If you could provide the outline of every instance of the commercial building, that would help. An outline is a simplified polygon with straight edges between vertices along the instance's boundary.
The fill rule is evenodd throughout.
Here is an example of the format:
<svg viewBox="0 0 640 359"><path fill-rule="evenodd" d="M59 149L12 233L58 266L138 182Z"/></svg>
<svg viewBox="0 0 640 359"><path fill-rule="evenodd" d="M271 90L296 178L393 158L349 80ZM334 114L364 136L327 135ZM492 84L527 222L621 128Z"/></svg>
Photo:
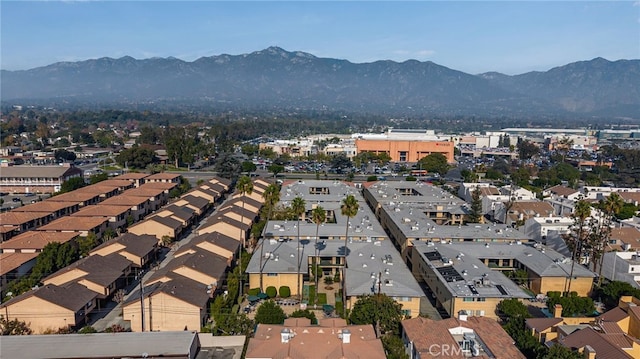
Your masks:
<svg viewBox="0 0 640 359"><path fill-rule="evenodd" d="M392 162L416 162L430 154L437 153L444 155L448 162L454 163L454 149L455 147L453 142L439 141L420 141L404 140L382 139L377 140L371 139L357 139L355 143L358 153L369 152L373 153L377 155L384 153L390 156Z"/></svg>

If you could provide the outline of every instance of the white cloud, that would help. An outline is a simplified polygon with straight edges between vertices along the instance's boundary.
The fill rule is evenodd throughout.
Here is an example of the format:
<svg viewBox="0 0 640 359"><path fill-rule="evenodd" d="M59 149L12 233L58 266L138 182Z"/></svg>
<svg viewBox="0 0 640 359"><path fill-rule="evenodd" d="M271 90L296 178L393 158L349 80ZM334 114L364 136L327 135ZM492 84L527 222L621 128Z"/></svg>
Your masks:
<svg viewBox="0 0 640 359"><path fill-rule="evenodd" d="M429 57L435 54L435 51L433 50L421 50L417 52L417 56L422 57Z"/></svg>

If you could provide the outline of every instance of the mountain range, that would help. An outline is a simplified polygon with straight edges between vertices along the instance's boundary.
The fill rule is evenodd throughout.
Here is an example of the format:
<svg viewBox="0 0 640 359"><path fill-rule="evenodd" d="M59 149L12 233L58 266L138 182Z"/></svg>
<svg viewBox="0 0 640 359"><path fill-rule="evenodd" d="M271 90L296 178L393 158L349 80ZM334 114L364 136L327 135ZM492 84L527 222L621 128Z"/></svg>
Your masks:
<svg viewBox="0 0 640 359"><path fill-rule="evenodd" d="M542 72L532 72L511 76L495 72L470 74L427 61L353 63L345 60L318 57L304 52L289 52L276 46L248 54L203 57L191 62L171 57L167 58L134 59L128 56L116 59L106 57L76 62L61 62L28 70L12 71L1 70L2 102L66 100L78 103L147 103L157 101L171 101L255 107L337 110L407 114L456 114L490 116L521 116L610 117L640 118L640 60L626 60L610 61L600 58L572 63Z"/></svg>

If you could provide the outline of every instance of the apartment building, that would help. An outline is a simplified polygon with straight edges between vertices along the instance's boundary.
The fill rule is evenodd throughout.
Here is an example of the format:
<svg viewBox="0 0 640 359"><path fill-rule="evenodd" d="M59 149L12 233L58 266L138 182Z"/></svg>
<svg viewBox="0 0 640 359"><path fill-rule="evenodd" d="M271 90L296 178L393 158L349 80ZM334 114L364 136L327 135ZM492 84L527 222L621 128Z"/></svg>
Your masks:
<svg viewBox="0 0 640 359"><path fill-rule="evenodd" d="M476 223L464 224L470 210L469 204L438 187L421 182L391 182L384 181L374 183L363 190L363 195L367 202L373 209L380 223L402 255L403 260L411 266L412 245L419 242L431 242L435 243L444 242L527 242L531 239L521 232L503 224L484 224Z"/></svg>
<svg viewBox="0 0 640 359"><path fill-rule="evenodd" d="M83 174L82 170L67 164L56 166L14 166L2 161L0 173L0 191L14 193L54 193L60 191L62 183L73 178L82 178Z"/></svg>
<svg viewBox="0 0 640 359"><path fill-rule="evenodd" d="M357 358L381 359L386 357L381 340L377 337L372 325L348 325L344 319L326 319L320 320L318 325L311 325L308 318L287 318L283 325L263 324L258 324L254 336L249 339L246 356L247 359L284 358L294 357L299 358L324 358L328 359Z"/></svg>
<svg viewBox="0 0 640 359"><path fill-rule="evenodd" d="M413 274L428 285L436 300L438 306L442 308L452 317L462 309L470 314L497 318L496 307L503 299L516 298L525 299L533 296L526 292L502 273L519 269L526 270L528 275L527 286L533 294L545 294L551 291L567 292L568 288L572 265L570 260L553 250L525 244L500 243L414 243L412 261ZM595 274L579 264L574 266L570 290L577 292L581 296L590 295Z"/></svg>

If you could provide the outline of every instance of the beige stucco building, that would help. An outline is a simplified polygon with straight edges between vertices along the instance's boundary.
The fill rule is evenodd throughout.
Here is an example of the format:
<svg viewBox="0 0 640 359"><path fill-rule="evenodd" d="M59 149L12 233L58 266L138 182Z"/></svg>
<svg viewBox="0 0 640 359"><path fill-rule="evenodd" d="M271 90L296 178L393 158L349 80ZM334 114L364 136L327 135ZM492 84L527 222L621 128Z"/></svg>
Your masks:
<svg viewBox="0 0 640 359"><path fill-rule="evenodd" d="M503 274L519 269L525 270L528 275L526 286L535 294L546 294L550 291L564 292L568 290L571 270L571 264L561 254L549 249L543 251L531 245L521 244L489 243L421 243L413 245L412 266L413 272L419 279L427 284L436 299L437 306L444 309L451 317L462 310L472 315L497 318L496 307L501 300L513 298L525 299L533 296L526 292ZM574 267L571 289L581 296L589 296L595 274L577 263Z"/></svg>

